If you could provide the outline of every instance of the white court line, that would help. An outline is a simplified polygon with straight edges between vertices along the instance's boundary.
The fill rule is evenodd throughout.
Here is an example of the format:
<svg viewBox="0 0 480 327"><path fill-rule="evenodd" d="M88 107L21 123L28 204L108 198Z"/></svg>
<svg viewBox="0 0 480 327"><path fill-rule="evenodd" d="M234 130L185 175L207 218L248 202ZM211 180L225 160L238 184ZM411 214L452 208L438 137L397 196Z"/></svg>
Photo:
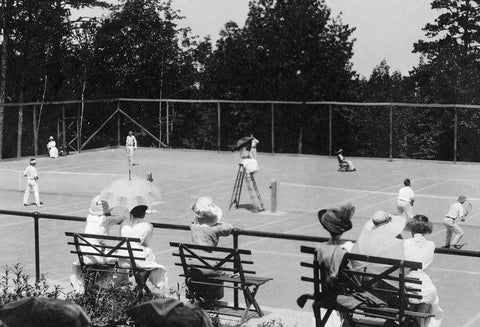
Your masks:
<svg viewBox="0 0 480 327"><path fill-rule="evenodd" d="M448 269L440 268L436 268L431 267L427 268L430 270L434 270L439 271L453 273L461 273L473 275L480 275L480 272L469 271L463 270Z"/></svg>
<svg viewBox="0 0 480 327"><path fill-rule="evenodd" d="M461 327L477 327L479 325L478 321L480 321L480 314L478 314L478 315L472 318Z"/></svg>
<svg viewBox="0 0 480 327"><path fill-rule="evenodd" d="M353 189L333 187L316 185L301 184L280 182L280 184L285 185L301 187L323 189L340 191L349 192L356 192L372 194L393 195L397 196L399 192L384 192L383 190L379 191L374 191L357 189ZM417 192L428 188L442 184L448 182L448 180L442 180L442 181L431 185L426 187L415 190L415 197L424 197L440 199L452 199L452 196L443 196L427 194L417 194ZM475 201L480 201L480 198L473 198L469 197L470 200ZM395 186L385 188L388 189L395 187Z"/></svg>

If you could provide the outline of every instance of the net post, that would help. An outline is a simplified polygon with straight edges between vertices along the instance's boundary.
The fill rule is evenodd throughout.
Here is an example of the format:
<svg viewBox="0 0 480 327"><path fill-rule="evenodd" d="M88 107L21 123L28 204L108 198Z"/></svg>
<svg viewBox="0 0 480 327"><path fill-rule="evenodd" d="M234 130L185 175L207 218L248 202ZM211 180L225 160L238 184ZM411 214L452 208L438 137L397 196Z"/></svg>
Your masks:
<svg viewBox="0 0 480 327"><path fill-rule="evenodd" d="M276 180L272 180L270 184L271 194L271 213L276 213L277 209L277 182Z"/></svg>

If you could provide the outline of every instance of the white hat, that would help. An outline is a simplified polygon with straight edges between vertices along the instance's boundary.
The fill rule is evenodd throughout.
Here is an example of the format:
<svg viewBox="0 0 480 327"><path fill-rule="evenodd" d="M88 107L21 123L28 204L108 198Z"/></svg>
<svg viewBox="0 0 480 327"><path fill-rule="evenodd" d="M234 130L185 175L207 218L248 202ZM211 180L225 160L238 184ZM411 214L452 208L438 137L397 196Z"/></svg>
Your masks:
<svg viewBox="0 0 480 327"><path fill-rule="evenodd" d="M210 226L214 225L220 221L222 216L222 211L220 207L214 204L212 197L208 196L202 196L197 199L196 203L192 207L193 212L194 210L195 216L195 220L200 224L204 224Z"/></svg>
<svg viewBox="0 0 480 327"><path fill-rule="evenodd" d="M400 246L404 243L396 237L403 231L406 226L406 221L405 217L398 215L393 215L389 214L384 211L377 211L365 224L361 233L354 247L354 252L367 255L382 256L389 255L389 257L400 259L403 257L403 247Z"/></svg>
<svg viewBox="0 0 480 327"><path fill-rule="evenodd" d="M102 215L110 213L111 209L109 207L108 202L104 200L100 200L100 196L95 196L92 200L89 211L91 214L98 215Z"/></svg>
<svg viewBox="0 0 480 327"><path fill-rule="evenodd" d="M53 136L50 136L49 138L50 140L54 140Z"/></svg>

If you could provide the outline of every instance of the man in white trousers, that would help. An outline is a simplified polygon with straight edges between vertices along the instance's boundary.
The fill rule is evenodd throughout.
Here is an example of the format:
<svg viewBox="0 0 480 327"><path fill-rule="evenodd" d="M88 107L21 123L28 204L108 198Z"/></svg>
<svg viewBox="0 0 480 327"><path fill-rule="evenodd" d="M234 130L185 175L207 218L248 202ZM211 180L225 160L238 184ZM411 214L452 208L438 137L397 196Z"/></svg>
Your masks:
<svg viewBox="0 0 480 327"><path fill-rule="evenodd" d="M133 166L133 154L134 152L137 148L137 141L132 131L129 131L128 135L126 138L126 149L128 161L129 166Z"/></svg>
<svg viewBox="0 0 480 327"><path fill-rule="evenodd" d="M28 206L29 205L28 201L29 199L30 193L33 189L34 193L35 203L37 207L43 206L43 202L40 202L39 195L39 191L37 181L39 179L36 168L35 169L36 164L36 160L35 159L31 159L30 161L30 165L24 170L23 174L27 179L27 183L26 190L25 190L23 202L24 206Z"/></svg>

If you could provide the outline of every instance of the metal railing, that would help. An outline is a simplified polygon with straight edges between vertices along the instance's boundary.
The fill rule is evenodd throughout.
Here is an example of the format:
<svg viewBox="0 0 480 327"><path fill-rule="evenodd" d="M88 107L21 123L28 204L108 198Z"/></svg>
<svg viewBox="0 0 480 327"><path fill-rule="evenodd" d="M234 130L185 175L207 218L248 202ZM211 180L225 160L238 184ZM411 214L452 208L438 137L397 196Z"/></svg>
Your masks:
<svg viewBox="0 0 480 327"><path fill-rule="evenodd" d="M36 281L40 280L41 276L40 269L41 265L40 261L39 226L39 220L42 219L83 222L86 221L86 217L70 216L52 214L36 212L26 212L0 209L0 215L7 215L29 217L33 218L34 224L34 239L35 271ZM309 242L326 242L330 238L303 235L268 232L237 229L236 228L232 230L233 248L238 249L239 247L239 238L240 236L289 240ZM436 248L435 253L463 256L472 257L480 257L480 251L461 250L441 248ZM152 223L154 228L164 229L189 231L190 229L189 225L184 225L160 223ZM234 295L234 307L238 307L238 290L235 290ZM344 240L347 241L355 242L355 240Z"/></svg>

